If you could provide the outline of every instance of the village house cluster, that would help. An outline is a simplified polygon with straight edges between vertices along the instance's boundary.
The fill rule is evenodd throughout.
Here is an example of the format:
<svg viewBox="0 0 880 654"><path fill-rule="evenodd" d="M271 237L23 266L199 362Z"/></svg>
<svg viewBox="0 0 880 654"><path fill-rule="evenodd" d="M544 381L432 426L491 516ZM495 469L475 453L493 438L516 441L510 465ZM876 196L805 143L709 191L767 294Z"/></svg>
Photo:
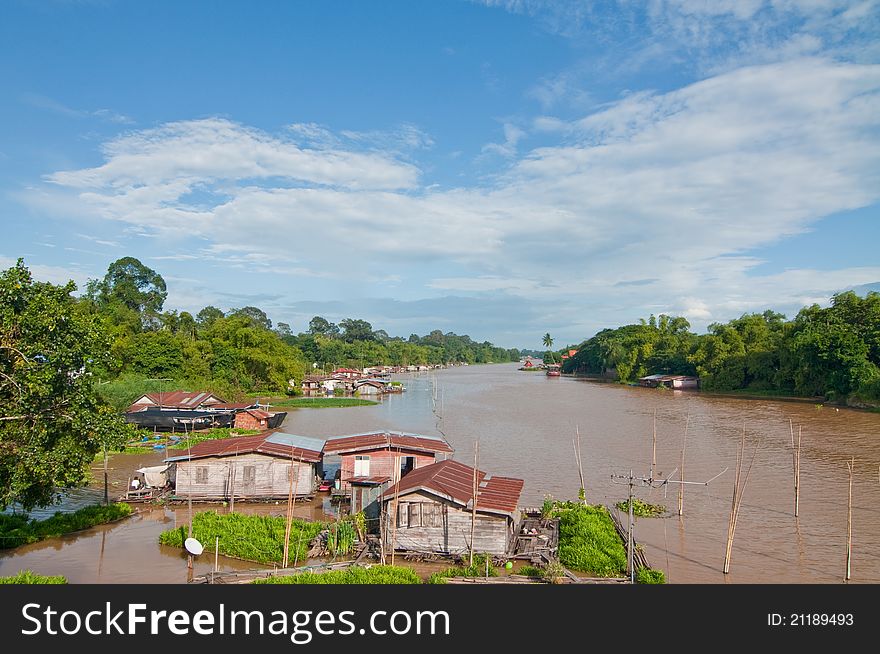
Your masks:
<svg viewBox="0 0 880 654"><path fill-rule="evenodd" d="M392 382L390 378L392 374L425 372L446 366L441 364L431 365L421 365L397 366L374 366L361 369L338 367L332 373L325 375L308 375L302 381L300 387L304 395L313 396L355 395L359 396L401 392L405 390L401 382Z"/></svg>
<svg viewBox="0 0 880 654"><path fill-rule="evenodd" d="M266 430L279 427L286 416L286 412L270 412L268 406L255 402L229 403L211 392L174 391L143 394L132 403L125 412L126 421L143 428L158 431L179 431L183 432L218 427L231 427L242 429Z"/></svg>

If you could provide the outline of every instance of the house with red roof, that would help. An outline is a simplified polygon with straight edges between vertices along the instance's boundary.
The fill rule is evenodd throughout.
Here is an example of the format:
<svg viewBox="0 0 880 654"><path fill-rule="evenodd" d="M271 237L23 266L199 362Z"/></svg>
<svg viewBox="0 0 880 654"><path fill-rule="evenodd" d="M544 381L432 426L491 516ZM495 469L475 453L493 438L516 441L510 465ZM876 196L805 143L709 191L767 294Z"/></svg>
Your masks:
<svg viewBox="0 0 880 654"><path fill-rule="evenodd" d="M169 477L174 485L174 496L179 499L190 498L203 500L236 499L257 500L287 498L291 488L296 497L313 496L323 472L322 459L323 439L270 431L262 434L204 441L193 445L190 450L181 450L182 454L165 459L166 463L172 464Z"/></svg>
<svg viewBox="0 0 880 654"><path fill-rule="evenodd" d="M323 450L325 459L338 456L340 471L340 488L349 496L352 513L364 510L368 518L377 518L379 510L378 500L384 488L413 471L441 460L452 454L453 450L447 441L441 437L393 431L376 431L358 434L331 437L327 439Z"/></svg>
<svg viewBox="0 0 880 654"><path fill-rule="evenodd" d="M217 406L225 404L225 400L209 392L195 392L176 390L172 391L144 394L134 401L126 412L138 412L153 408L164 410L211 410Z"/></svg>
<svg viewBox="0 0 880 654"><path fill-rule="evenodd" d="M383 513L382 536L384 545L397 550L454 555L466 554L470 549L472 521L474 505L474 468L453 460L449 459L414 470L384 492L382 497ZM476 470L477 489L473 537L474 552L501 555L509 554L515 545L520 519L518 505L524 482L520 479L488 475L485 471Z"/></svg>

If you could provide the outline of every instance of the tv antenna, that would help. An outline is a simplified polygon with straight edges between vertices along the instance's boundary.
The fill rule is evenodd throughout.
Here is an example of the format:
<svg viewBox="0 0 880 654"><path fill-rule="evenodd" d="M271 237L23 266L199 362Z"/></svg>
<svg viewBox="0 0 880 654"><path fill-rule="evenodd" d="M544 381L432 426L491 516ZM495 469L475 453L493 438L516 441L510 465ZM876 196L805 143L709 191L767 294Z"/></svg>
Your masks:
<svg viewBox="0 0 880 654"><path fill-rule="evenodd" d="M634 583L634 539L633 490L636 484L644 487L657 488L666 488L670 484L707 486L726 472L728 467L707 481L691 481L682 479L676 480L671 478L679 471L677 467L667 478L655 479L653 475L653 469L649 476L635 476L631 469L628 475L616 474L611 475L612 484L627 485L629 489L628 496L628 525L627 544L628 568L630 579L630 583Z"/></svg>

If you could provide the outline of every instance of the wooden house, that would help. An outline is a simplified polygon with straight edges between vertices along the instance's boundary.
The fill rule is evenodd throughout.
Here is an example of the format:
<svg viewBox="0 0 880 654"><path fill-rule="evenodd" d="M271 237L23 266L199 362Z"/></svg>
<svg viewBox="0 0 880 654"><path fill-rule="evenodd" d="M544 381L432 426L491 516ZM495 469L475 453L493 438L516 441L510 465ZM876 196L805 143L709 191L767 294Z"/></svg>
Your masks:
<svg viewBox="0 0 880 654"><path fill-rule="evenodd" d="M471 544L474 468L452 460L446 460L413 471L383 493L382 500L382 538L386 547L392 546L397 550L458 555L468 552ZM520 516L518 505L524 480L496 476L490 477L483 471L476 470L478 488L473 533L474 552L505 555L513 551L518 533Z"/></svg>
<svg viewBox="0 0 880 654"><path fill-rule="evenodd" d="M328 438L324 446L324 458L338 456L340 468L340 488L347 493L351 501L351 512L364 510L368 517L378 517L379 509L378 501L383 489L391 483L415 470L443 459L454 451L442 437L387 431L333 437Z"/></svg>
<svg viewBox="0 0 880 654"><path fill-rule="evenodd" d="M193 446L190 451L181 455L167 458L164 462L173 464L172 480L175 496L179 498L208 499L272 499L287 498L290 491L290 480L293 473L294 494L298 497L312 496L317 488L317 481L322 475L322 459L323 439L276 432L269 432L257 435L204 441Z"/></svg>
<svg viewBox="0 0 880 654"><path fill-rule="evenodd" d="M143 411L149 408L158 408L162 410L209 410L215 405L222 404L226 401L211 393L207 392L193 392L177 390L173 391L154 393L146 393L136 399L126 412L134 412Z"/></svg>
<svg viewBox="0 0 880 654"><path fill-rule="evenodd" d="M386 392L386 385L383 381L375 379L369 379L355 382L355 394L360 395L378 395Z"/></svg>
<svg viewBox="0 0 880 654"><path fill-rule="evenodd" d="M316 376L308 376L304 378L301 384L301 389L305 395L316 395L321 394L325 391L323 383L326 378L327 377L318 375Z"/></svg>

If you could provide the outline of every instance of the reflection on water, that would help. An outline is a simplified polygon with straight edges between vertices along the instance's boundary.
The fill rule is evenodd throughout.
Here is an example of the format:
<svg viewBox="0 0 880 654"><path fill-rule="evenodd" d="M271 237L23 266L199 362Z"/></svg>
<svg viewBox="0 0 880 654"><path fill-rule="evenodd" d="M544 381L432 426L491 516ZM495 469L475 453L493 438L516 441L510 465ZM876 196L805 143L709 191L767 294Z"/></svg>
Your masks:
<svg viewBox="0 0 880 654"><path fill-rule="evenodd" d="M685 463L686 479L704 482L728 467L729 471L707 486L686 486L683 517L637 519L636 534L653 566L664 569L672 583L838 583L843 581L846 553L847 459L857 458L853 490L853 582L880 583L880 415L801 403L746 400L639 388L518 372L515 364L455 368L416 376L401 376L408 392L387 397L377 406L289 411L284 430L315 437L385 428L446 436L456 450L455 459L472 464L474 440L480 439L480 467L491 473L525 478L522 505L539 505L545 496L576 498L579 482L571 443L578 426L589 501L612 505L626 496L627 487L612 484L611 473L647 474L650 469L652 414L657 413L657 478L679 469L686 417L690 416ZM0 553L0 575L12 574L25 567L44 574L64 574L73 582L179 582L187 578L183 552L158 546L158 533L188 520L186 506L173 509L153 509L124 522ZM729 576L721 574L736 454L743 426L757 454L739 515ZM160 462L163 454L115 456L111 463L111 495L120 495L133 468ZM789 422L802 427L800 518L793 517L794 492ZM678 488L635 488L638 497L676 509ZM285 503L277 505L236 505L236 510L284 513ZM204 554L196 564L196 575L209 571L214 559ZM249 563L221 559L221 570L255 567ZM297 505L297 516L320 516L322 508ZM96 463L94 491L99 493L103 477Z"/></svg>

